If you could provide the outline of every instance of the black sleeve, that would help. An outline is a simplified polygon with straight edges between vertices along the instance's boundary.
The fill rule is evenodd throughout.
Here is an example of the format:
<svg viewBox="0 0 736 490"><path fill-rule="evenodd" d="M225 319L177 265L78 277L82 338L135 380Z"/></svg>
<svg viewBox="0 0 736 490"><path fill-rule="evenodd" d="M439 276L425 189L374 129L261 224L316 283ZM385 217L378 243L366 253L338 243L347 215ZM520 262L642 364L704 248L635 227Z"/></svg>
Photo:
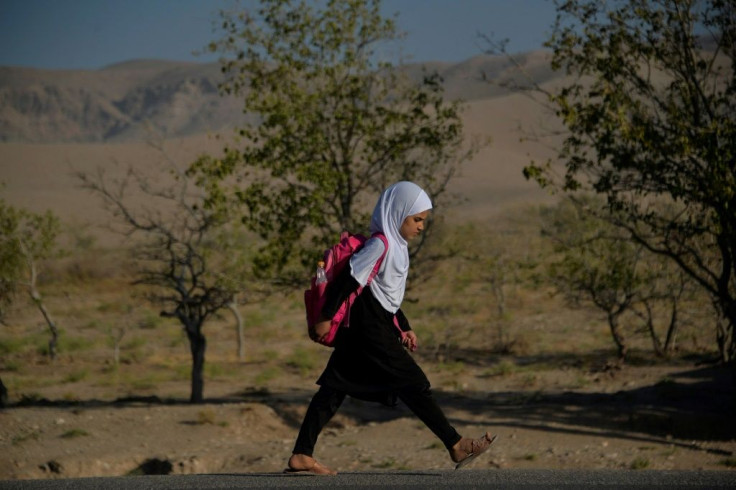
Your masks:
<svg viewBox="0 0 736 490"><path fill-rule="evenodd" d="M396 313L396 317L398 321L400 329L404 332L408 332L408 331L412 330L407 318L406 317L401 309L398 309Z"/></svg>
<svg viewBox="0 0 736 490"><path fill-rule="evenodd" d="M349 295L360 287L360 283L354 279L351 273L349 264L347 264L337 277L328 283L325 294L326 298L325 303L322 309L322 316L325 318L332 318L339 308L342 303L347 299Z"/></svg>

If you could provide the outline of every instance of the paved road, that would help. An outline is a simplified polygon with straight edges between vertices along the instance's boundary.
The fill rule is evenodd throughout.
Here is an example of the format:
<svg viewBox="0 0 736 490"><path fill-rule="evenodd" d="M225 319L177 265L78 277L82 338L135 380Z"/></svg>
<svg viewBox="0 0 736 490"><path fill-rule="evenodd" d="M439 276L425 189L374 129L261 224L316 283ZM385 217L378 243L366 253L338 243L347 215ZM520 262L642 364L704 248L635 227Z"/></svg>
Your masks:
<svg viewBox="0 0 736 490"><path fill-rule="evenodd" d="M468 488L521 489L539 488L586 489L598 487L621 488L668 488L707 489L736 488L736 471L671 471L559 470L465 470L455 471L413 472L414 471L342 473L335 477L321 477L272 473L248 474L229 474L111 477L45 480L28 480L0 481L0 489L5 490L145 490L150 489L163 490L269 488L314 487L411 488L426 489Z"/></svg>

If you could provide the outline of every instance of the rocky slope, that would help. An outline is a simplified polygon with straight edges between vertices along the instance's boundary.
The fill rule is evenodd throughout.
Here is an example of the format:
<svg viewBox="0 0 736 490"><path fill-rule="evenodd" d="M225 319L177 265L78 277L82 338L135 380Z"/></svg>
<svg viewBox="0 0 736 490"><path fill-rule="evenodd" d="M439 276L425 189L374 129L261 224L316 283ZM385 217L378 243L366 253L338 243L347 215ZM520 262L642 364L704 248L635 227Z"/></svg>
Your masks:
<svg viewBox="0 0 736 490"><path fill-rule="evenodd" d="M219 63L200 64L151 60L137 60L114 65L98 70L45 70L16 67L0 67L0 141L40 143L65 142L118 142L142 140L153 131L167 138L219 131L243 120L241 101L234 97L222 96L217 88L222 78ZM506 92L487 80L500 81L512 75L511 63L505 58L481 55L457 64L437 63L406 65L402 69L415 79L419 79L424 71L436 71L444 78L447 98L471 100L487 98ZM526 68L539 82L549 80L552 76L543 51L518 56Z"/></svg>

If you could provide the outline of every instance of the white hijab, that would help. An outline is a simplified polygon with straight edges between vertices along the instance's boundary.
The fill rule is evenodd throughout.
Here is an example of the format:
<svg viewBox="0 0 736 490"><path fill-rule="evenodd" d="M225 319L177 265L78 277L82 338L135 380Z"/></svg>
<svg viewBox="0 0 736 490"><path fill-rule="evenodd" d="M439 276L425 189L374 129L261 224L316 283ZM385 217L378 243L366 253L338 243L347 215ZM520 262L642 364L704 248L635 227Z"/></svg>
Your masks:
<svg viewBox="0 0 736 490"><path fill-rule="evenodd" d="M409 266L408 242L400 235L400 228L407 217L432 209L432 203L426 192L414 183L404 181L392 185L382 193L373 211L370 228L371 233L381 232L386 236L389 246L378 273L369 286L374 296L388 312L394 313L399 309L404 295ZM376 262L383 251L383 243L377 238L368 241L363 249L352 257L350 262L352 275L361 285L365 284Z"/></svg>

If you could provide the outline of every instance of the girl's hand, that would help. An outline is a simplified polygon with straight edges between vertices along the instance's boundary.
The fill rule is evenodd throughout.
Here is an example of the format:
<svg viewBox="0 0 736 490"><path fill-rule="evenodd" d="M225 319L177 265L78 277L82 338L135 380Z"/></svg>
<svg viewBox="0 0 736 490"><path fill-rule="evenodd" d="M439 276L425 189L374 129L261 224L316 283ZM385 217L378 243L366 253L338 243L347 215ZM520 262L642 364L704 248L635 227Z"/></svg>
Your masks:
<svg viewBox="0 0 736 490"><path fill-rule="evenodd" d="M416 351L418 344L417 337L414 331L410 330L407 332L405 332L402 343L408 350L412 352Z"/></svg>
<svg viewBox="0 0 736 490"><path fill-rule="evenodd" d="M331 319L322 320L317 323L310 329L309 333L311 339L317 342L322 343L323 338L329 333L331 326Z"/></svg>

